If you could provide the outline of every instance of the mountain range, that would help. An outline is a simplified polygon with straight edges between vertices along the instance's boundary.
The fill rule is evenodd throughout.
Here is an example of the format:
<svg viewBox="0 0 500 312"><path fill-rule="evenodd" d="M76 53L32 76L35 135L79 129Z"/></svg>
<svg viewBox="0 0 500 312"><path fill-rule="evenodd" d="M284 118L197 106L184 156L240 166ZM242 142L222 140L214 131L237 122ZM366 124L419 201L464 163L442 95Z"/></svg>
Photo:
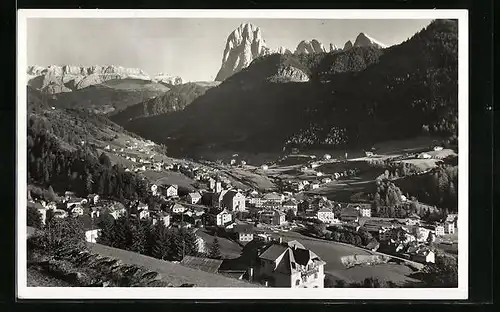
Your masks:
<svg viewBox="0 0 500 312"><path fill-rule="evenodd" d="M291 54L291 51L285 47L281 47L273 51L267 46L265 41L262 36L260 28L251 24L246 23L241 25L230 34L227 39L222 61L221 67L215 79L217 81L222 81L239 71L248 66L253 60L262 56L278 53L279 54ZM309 54L313 53L338 52L343 50L330 43L329 46L329 51L327 51L323 44L315 39L310 40L302 40L294 50L294 54ZM354 45L349 41L344 46L344 51L352 47L367 47L386 48L387 46L361 32L356 39Z"/></svg>
<svg viewBox="0 0 500 312"><path fill-rule="evenodd" d="M203 151L223 149L259 151L279 150L291 146L341 148L353 146L365 147L378 141L410 137L424 133L445 135L457 138L457 64L457 22L452 20L437 20L401 44L387 47L363 32L353 42L348 41L341 50L330 43L328 50L316 39L301 41L293 52L283 46L273 51L267 47L259 27L244 23L229 35L223 55L222 64L215 82L181 83L166 74L152 80L142 70L104 67L94 68L52 67L45 69L33 66L29 70L31 88L43 91L65 87L72 91L54 94L50 105L63 108L90 108L97 112L109 114L110 118L131 132L167 145L170 152L182 155L197 155Z"/></svg>
<svg viewBox="0 0 500 312"><path fill-rule="evenodd" d="M159 74L151 78L149 75L142 70L137 68L127 68L120 66L110 65L102 66L98 65L90 66L68 65L53 65L46 67L32 65L27 68L28 85L45 93L54 94L79 90L94 85L98 85L110 80L114 80L129 79L147 81L155 83L160 83L169 86L181 84L182 80L180 77L163 74Z"/></svg>
<svg viewBox="0 0 500 312"><path fill-rule="evenodd" d="M194 154L202 150L227 149L261 151L280 149L287 146L343 148L348 146L365 147L382 140L402 139L426 133L452 136L456 138L458 102L457 71L458 65L457 34L457 23L453 20L436 20L405 42L382 50L379 45L367 44L366 38L373 43L367 35L360 35L351 48L336 52L285 54L272 53L258 56L246 67L225 79L221 84L208 90L183 110L151 117L135 119L122 125L127 129L150 139L167 144L171 152Z"/></svg>

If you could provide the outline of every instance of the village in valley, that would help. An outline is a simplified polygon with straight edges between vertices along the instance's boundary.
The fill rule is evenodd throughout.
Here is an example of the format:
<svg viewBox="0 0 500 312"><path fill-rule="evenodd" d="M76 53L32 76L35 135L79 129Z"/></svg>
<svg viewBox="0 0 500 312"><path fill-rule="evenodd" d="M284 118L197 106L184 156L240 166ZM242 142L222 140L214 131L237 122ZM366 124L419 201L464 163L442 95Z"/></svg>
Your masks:
<svg viewBox="0 0 500 312"><path fill-rule="evenodd" d="M381 174L370 181L358 181L354 183L379 184L388 180L387 172L372 164L371 160L426 163L415 175L435 170L442 159L456 156L452 151L436 146L419 153L399 155L378 155L372 150L359 157L349 159L347 154L336 159L329 155L301 155L297 148L275 163L249 164L235 153L227 163L197 162L169 158L152 142L127 137L117 139L99 148L113 163L122 165L126 171L138 174L148 183L149 203L140 200L118 201L95 194L80 197L70 190L53 196L51 201L31 187L28 192L28 205L40 212L42 224L49 218L78 218L84 224L86 241L91 244L99 243L101 218L110 216L114 219L128 217L154 225L161 222L167 228L190 229L196 234L196 256L183 254L177 264L269 287L333 287L332 283L345 283L364 279L348 273L362 267L373 276L383 276L390 271L388 282L395 284L409 282L408 274L436 261L437 253L457 253L458 214L454 213L442 214L433 207L419 203L416 198L396 192L397 213L387 205L374 206L373 195L353 192L350 197L340 200L332 199L328 191L330 187L342 187L368 170ZM221 252L217 257L209 256L214 243ZM401 272L394 273L394 266L407 268ZM345 168L334 172L331 168Z"/></svg>
<svg viewBox="0 0 500 312"><path fill-rule="evenodd" d="M142 18L132 15L128 18L36 18L27 18L28 65L19 82L26 87L26 120L18 148L27 148L19 174L26 176L26 190L18 185L19 230L26 233L26 262L28 287L148 287L429 288L458 289L458 238L467 232L462 201L459 219L459 188L458 47L458 19L419 19L259 18ZM199 30L209 33L208 41Z"/></svg>

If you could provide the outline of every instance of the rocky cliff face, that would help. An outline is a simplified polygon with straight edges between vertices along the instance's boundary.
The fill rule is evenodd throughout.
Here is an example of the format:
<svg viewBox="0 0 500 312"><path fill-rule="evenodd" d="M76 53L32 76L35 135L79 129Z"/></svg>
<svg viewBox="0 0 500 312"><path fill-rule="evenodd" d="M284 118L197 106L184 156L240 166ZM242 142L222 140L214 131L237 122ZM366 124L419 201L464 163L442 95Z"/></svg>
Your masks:
<svg viewBox="0 0 500 312"><path fill-rule="evenodd" d="M105 66L93 65L95 66L55 65L44 67L34 65L28 67L27 71L28 79L28 85L39 90L52 94L82 89L92 85L100 84L106 81L120 79L134 79L150 81L152 80L149 75L142 70L137 68L129 68L111 65ZM158 76L158 81L166 82L173 85L182 83L181 78L162 74Z"/></svg>
<svg viewBox="0 0 500 312"><path fill-rule="evenodd" d="M160 73L153 78L152 81L174 86L175 85L179 85L183 83L181 77L177 76L173 76L168 74L162 73Z"/></svg>
<svg viewBox="0 0 500 312"><path fill-rule="evenodd" d="M342 51L342 49L340 49L335 45L331 43L330 44L330 51L328 52L333 52Z"/></svg>
<svg viewBox="0 0 500 312"><path fill-rule="evenodd" d="M292 52L287 48L283 47L279 47L278 50L277 48L275 52L274 50L274 53L283 54L283 55L286 54L292 54Z"/></svg>
<svg viewBox="0 0 500 312"><path fill-rule="evenodd" d="M295 67L288 65L289 66L284 66L279 68L277 74L270 79L271 81L280 82L305 82L309 81L309 76L301 70Z"/></svg>
<svg viewBox="0 0 500 312"><path fill-rule="evenodd" d="M326 51L322 43L315 39L314 39L310 41L307 41L304 40L299 43L295 51L295 54L306 54L317 53L326 52Z"/></svg>
<svg viewBox="0 0 500 312"><path fill-rule="evenodd" d="M352 48L353 47L373 47L383 49L388 47L384 44L369 36L364 33L360 33L356 38L354 44L353 44L350 40L345 43L343 50L345 51Z"/></svg>
<svg viewBox="0 0 500 312"><path fill-rule="evenodd" d="M254 25L246 23L248 24L242 24L230 34L227 40L223 56L221 69L219 71L215 79L217 81L222 81L235 73L248 66L256 58L270 53L269 49L262 38L260 29Z"/></svg>
<svg viewBox="0 0 500 312"><path fill-rule="evenodd" d="M370 47L385 48L388 47L384 44L374 39L363 33L360 33L357 37L354 44L354 47Z"/></svg>
<svg viewBox="0 0 500 312"><path fill-rule="evenodd" d="M353 46L352 42L350 40L346 42L343 49L345 51L351 49Z"/></svg>

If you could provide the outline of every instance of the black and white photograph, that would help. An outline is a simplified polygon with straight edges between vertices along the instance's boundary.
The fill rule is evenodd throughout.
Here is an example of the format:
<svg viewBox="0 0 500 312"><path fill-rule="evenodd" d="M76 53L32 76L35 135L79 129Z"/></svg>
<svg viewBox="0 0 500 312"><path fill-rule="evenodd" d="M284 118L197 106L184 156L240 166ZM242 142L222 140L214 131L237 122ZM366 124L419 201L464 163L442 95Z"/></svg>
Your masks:
<svg viewBox="0 0 500 312"><path fill-rule="evenodd" d="M251 299L468 299L468 23L466 10L20 10L18 14L17 193L17 290L19 298Z"/></svg>

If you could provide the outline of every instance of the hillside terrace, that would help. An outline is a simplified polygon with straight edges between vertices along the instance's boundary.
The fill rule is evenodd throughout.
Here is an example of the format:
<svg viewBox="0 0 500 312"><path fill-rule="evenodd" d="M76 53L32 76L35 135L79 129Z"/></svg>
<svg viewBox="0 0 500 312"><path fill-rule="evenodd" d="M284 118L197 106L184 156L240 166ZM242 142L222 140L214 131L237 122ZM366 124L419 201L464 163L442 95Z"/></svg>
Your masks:
<svg viewBox="0 0 500 312"><path fill-rule="evenodd" d="M186 267L180 264L169 262L132 252L98 244L89 243L88 246L90 250L101 255L118 259L127 264L141 266L145 267L160 274L163 281L176 285L189 284L193 284L197 287L261 287L260 285L251 283L244 281L227 277L222 275L209 273L204 271Z"/></svg>

